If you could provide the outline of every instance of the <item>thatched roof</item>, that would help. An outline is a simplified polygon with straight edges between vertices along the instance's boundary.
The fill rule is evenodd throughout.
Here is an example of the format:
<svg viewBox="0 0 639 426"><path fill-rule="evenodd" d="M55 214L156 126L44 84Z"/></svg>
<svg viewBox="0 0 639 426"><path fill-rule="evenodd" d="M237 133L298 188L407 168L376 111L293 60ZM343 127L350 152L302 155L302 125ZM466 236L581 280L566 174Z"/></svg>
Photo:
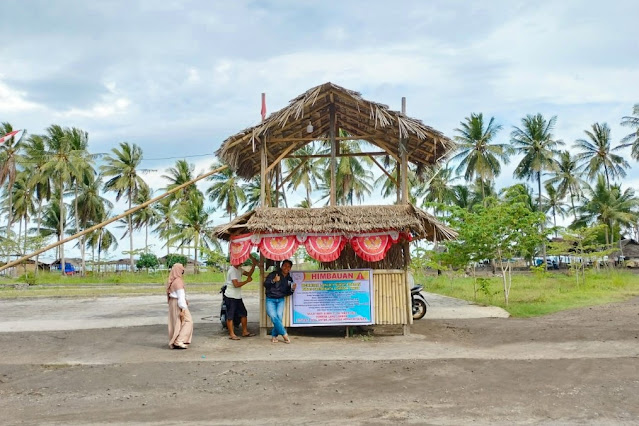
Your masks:
<svg viewBox="0 0 639 426"><path fill-rule="evenodd" d="M407 142L408 161L420 167L433 164L444 156L454 147L454 143L440 132L416 119L391 110L388 106L363 99L360 93L349 90L329 82L313 88L292 100L288 106L272 114L260 124L246 129L226 139L216 154L222 161L230 166L241 177L249 179L260 174L260 162L259 147L261 139L266 138L268 162L272 162L294 152L309 143L315 138L328 138L330 131L330 109L335 109L336 129L342 129L358 140L366 140L399 159L399 138L405 138ZM306 133L309 120L313 127L313 132Z"/></svg>
<svg viewBox="0 0 639 426"><path fill-rule="evenodd" d="M426 212L409 204L400 205L352 206L334 206L319 208L259 208L238 217L230 223L216 227L213 231L217 237L228 241L232 235L248 233L336 233L353 234L385 230L391 230L411 232L415 239L427 238L432 240L435 235L439 241L455 238L455 232L441 223L434 217Z"/></svg>
<svg viewBox="0 0 639 426"><path fill-rule="evenodd" d="M633 239L625 239L621 241L621 245L623 253L624 259L639 259L639 243ZM621 256L621 251L617 251L611 254L612 257L616 257Z"/></svg>

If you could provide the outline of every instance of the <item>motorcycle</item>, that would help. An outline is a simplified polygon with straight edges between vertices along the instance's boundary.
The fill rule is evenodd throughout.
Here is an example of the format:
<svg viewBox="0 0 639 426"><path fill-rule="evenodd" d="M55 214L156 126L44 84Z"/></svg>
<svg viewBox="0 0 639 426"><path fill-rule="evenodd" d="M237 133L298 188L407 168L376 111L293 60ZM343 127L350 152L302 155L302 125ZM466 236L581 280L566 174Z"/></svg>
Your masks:
<svg viewBox="0 0 639 426"><path fill-rule="evenodd" d="M227 313L226 298L224 295L227 286L225 283L221 288L219 293L223 294L222 295L222 299L219 318L223 329L227 329ZM238 315L233 321L234 327L239 327L240 325L241 319Z"/></svg>
<svg viewBox="0 0 639 426"><path fill-rule="evenodd" d="M423 290L423 286L417 285L410 289L411 291L412 309L413 319L416 320L423 318L426 315L428 303L425 298L421 292Z"/></svg>

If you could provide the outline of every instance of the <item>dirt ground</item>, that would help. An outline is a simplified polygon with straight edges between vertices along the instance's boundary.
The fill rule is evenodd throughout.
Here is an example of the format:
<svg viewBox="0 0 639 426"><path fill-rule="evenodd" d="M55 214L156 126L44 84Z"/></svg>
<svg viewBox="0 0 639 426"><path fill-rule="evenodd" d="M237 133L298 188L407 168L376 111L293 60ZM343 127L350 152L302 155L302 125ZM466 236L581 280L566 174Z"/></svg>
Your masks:
<svg viewBox="0 0 639 426"><path fill-rule="evenodd" d="M166 348L166 326L160 325L97 329L0 333L0 423L5 424L299 424L554 424L639 424L639 297L631 301L569 311L532 319L493 318L475 319L424 319L415 323L409 336L388 335L389 329L359 330L353 338L344 339L344 328L291 330L292 344L272 344L268 338L255 337L229 341L217 322L196 323L194 343L186 352ZM18 321L21 312L2 312ZM257 324L251 322L250 329L257 332Z"/></svg>

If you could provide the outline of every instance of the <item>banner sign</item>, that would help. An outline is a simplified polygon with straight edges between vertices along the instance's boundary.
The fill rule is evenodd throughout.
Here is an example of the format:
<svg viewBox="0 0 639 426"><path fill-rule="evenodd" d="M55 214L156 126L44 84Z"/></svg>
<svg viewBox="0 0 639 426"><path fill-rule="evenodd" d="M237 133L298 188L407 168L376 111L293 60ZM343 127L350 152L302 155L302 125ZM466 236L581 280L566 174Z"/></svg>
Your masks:
<svg viewBox="0 0 639 426"><path fill-rule="evenodd" d="M291 275L297 287L291 298L291 327L342 325L362 325L373 324L373 319L374 306L372 269L353 269L351 270L292 271Z"/></svg>

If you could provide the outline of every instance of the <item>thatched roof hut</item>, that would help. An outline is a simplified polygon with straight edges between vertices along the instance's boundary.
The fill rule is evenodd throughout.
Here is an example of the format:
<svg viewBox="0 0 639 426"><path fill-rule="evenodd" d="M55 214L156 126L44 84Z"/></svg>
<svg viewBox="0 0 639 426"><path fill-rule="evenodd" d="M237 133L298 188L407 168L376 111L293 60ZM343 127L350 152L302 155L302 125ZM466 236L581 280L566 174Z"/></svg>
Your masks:
<svg viewBox="0 0 639 426"><path fill-rule="evenodd" d="M259 142L265 138L269 163L297 150L315 140L328 139L331 131L331 124L349 134L349 139L365 140L380 148L399 162L399 139L404 138L407 144L408 160L420 169L441 159L454 147L454 143L440 132L414 118L409 117L397 111L390 110L388 106L363 99L359 93L328 82L310 89L290 102L288 106L272 114L259 124L244 130L226 139L216 154L222 161L230 166L241 177L249 179L260 174L260 157L257 153ZM330 119L330 109L334 114L334 124ZM308 133L309 123L312 127L312 131Z"/></svg>

